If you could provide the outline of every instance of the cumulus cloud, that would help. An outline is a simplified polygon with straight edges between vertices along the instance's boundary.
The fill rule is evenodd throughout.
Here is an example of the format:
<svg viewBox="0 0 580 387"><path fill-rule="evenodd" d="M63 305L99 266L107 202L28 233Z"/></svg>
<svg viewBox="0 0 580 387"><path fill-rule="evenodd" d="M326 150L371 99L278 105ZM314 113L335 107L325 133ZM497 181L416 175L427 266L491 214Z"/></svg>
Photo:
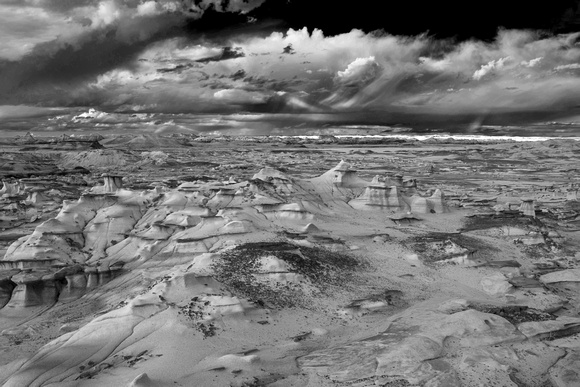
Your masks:
<svg viewBox="0 0 580 387"><path fill-rule="evenodd" d="M569 70L573 70L580 69L580 63L571 63L573 64L560 65L555 67L554 70L556 71Z"/></svg>
<svg viewBox="0 0 580 387"><path fill-rule="evenodd" d="M344 84L365 84L376 78L380 71L380 66L376 61L374 55L366 58L357 58L347 66L345 70L336 72L338 81Z"/></svg>
<svg viewBox="0 0 580 387"><path fill-rule="evenodd" d="M539 58L535 58L528 61L525 60L521 62L521 65L527 67L534 67L540 63L543 58L541 57L537 57Z"/></svg>
<svg viewBox="0 0 580 387"><path fill-rule="evenodd" d="M492 60L486 64L482 65L480 69L474 72L473 77L474 80L480 80L485 76L498 70L502 69L507 61L511 60L511 57L501 58L496 60Z"/></svg>
<svg viewBox="0 0 580 387"><path fill-rule="evenodd" d="M237 89L225 89L217 91L213 94L214 98L228 102L232 103L241 104L254 104L265 103L268 97L262 93L256 92L251 92L243 90Z"/></svg>

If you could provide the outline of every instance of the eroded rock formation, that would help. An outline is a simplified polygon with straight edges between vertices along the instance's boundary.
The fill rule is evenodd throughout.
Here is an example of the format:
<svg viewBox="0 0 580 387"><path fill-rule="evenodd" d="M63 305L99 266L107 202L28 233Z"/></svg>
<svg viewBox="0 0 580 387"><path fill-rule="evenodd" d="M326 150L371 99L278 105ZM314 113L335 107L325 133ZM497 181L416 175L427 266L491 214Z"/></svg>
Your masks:
<svg viewBox="0 0 580 387"><path fill-rule="evenodd" d="M573 385L569 375L578 362L578 342L542 342L548 335L567 337L580 331L580 318L554 315L567 301L542 286L569 288L576 283L575 271L530 272L517 261L515 236L531 237L528 230L501 225L496 241L511 248L509 258L500 257L489 242L492 232L464 236L444 222L434 234L412 222L432 224L453 214L441 189L423 189L421 182L401 176L377 175L370 181L364 179L345 161L315 178L297 178L268 166L248 179L200 180L144 190L124 189L120 176L104 175L104 184L85 191L78 200L62 200L62 208L49 219L38 221L29 235L15 237L0 262L0 320L9 321L2 335L19 337L32 328L33 317L50 309L58 315L67 304L72 308L92 301L106 307L101 314L78 325L62 325L62 334L27 359L9 363L0 369L0 382L6 386L81 385L87 380L104 385L148 386L163 385L243 385L275 383L278 379L291 385L317 386L326 384L456 386L480 383L484 374L489 385L509 385L512 379L525 386L549 380L558 386ZM442 266L444 272L471 273L451 285L443 275L427 277ZM543 243L559 236L539 228L534 237ZM19 195L20 184L4 183L4 195ZM24 181L21 192L43 193L40 182L36 190ZM444 287L444 295L428 299L429 293ZM409 307L407 298L427 300ZM523 206L517 213L530 214ZM364 254L375 257L370 264ZM497 214L511 214L507 208Z"/></svg>

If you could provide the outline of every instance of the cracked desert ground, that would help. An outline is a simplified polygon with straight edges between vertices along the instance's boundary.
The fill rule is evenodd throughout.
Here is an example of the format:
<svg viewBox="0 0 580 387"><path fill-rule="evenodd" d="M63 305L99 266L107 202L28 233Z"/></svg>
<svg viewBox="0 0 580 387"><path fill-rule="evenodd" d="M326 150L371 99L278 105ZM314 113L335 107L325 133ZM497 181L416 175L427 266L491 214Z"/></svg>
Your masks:
<svg viewBox="0 0 580 387"><path fill-rule="evenodd" d="M6 138L1 140L0 173L3 183L0 195L0 382L5 387L40 386L279 386L580 386L580 207L579 196L580 142L565 139L533 142L432 140L422 141L322 136L309 138L128 135L91 138Z"/></svg>

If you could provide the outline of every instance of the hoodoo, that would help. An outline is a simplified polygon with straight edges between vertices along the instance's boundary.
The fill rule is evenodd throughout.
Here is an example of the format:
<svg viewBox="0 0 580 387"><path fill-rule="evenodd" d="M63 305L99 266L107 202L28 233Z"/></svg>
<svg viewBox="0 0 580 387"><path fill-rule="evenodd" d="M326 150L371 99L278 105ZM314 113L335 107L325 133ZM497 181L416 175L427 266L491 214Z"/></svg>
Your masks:
<svg viewBox="0 0 580 387"><path fill-rule="evenodd" d="M115 175L111 174L103 174L102 176L104 179L104 192L108 193L112 193L115 192L123 187L123 185L122 176Z"/></svg>
<svg viewBox="0 0 580 387"><path fill-rule="evenodd" d="M10 183L6 181L2 181L3 185L3 186L0 190L0 196L6 195L7 196L16 195L21 193L23 189L23 185L19 182Z"/></svg>
<svg viewBox="0 0 580 387"><path fill-rule="evenodd" d="M354 208L362 210L370 210L383 209L391 211L409 211L409 206L402 196L401 188L397 186L387 186L385 183L381 182L379 176L375 176L362 195L348 203Z"/></svg>
<svg viewBox="0 0 580 387"><path fill-rule="evenodd" d="M360 180L357 175L355 170L351 169L351 165L343 160L331 171L334 173L333 178L333 184L338 187L351 188L358 187L360 184Z"/></svg>
<svg viewBox="0 0 580 387"><path fill-rule="evenodd" d="M526 216L530 216L535 218L536 214L535 213L534 200L532 199L522 199L522 202L520 206L519 211L525 215Z"/></svg>

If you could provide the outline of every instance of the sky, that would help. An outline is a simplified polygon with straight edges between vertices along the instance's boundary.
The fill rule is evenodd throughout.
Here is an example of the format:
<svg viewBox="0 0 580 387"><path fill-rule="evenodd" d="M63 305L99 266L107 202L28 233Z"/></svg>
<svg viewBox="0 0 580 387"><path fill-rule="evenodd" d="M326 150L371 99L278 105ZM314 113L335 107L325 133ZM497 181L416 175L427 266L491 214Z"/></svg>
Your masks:
<svg viewBox="0 0 580 387"><path fill-rule="evenodd" d="M222 114L336 115L342 117L358 117L362 123L495 120L502 123L568 119L580 116L580 0L539 2L520 1L412 1L389 3L383 1L265 0L0 0L0 119L54 114L74 108L92 108L112 112L136 112Z"/></svg>

